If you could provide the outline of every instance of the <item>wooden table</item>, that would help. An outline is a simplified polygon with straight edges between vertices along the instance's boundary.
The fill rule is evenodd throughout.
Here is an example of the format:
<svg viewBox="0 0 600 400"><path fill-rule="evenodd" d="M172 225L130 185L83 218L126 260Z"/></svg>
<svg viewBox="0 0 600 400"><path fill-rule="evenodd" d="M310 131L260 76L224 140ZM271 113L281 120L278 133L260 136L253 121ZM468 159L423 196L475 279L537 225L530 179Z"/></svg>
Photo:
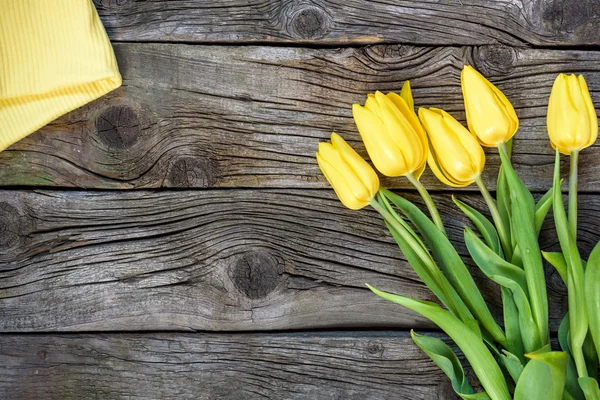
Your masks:
<svg viewBox="0 0 600 400"><path fill-rule="evenodd" d="M351 105L375 90L396 91L410 78L417 106L442 107L465 122L458 74L464 64L472 64L499 86L513 103L522 122L514 147L514 162L527 183L540 193L550 187L553 156L545 131L546 104L552 83L558 72L584 73L596 104L600 106L600 4L595 0L400 0L378 1L340 0L228 0L220 2L181 0L94 0L115 49L124 80L123 88L63 117L0 154L0 376L1 399L455 399L449 381L409 339L409 328L428 333L436 328L424 318L370 294L363 283L423 299L432 299L372 210L350 211L341 205L321 175L314 159L317 144L335 130L365 155L351 116ZM600 236L600 148L596 145L581 154L580 242L586 255ZM462 226L466 223L450 200L450 192L428 172L422 179L434 191L450 233L463 253ZM556 273L548 268L553 330L566 310L565 289ZM496 315L500 312L496 288L473 269ZM489 150L485 179L492 187L498 164L497 153ZM541 235L544 249L558 247L549 222ZM457 196L482 209L482 200L469 187ZM385 179L386 186L406 191L410 185L404 179Z"/></svg>

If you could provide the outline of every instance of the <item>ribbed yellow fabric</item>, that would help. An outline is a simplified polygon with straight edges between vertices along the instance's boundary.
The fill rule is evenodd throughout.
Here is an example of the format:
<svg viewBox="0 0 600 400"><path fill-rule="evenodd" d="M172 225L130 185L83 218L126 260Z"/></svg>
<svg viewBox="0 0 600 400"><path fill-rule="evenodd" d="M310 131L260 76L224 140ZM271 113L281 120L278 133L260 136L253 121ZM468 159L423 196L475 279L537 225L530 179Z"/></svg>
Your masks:
<svg viewBox="0 0 600 400"><path fill-rule="evenodd" d="M113 49L91 0L0 0L0 151L62 115L87 103L119 87L122 83Z"/></svg>

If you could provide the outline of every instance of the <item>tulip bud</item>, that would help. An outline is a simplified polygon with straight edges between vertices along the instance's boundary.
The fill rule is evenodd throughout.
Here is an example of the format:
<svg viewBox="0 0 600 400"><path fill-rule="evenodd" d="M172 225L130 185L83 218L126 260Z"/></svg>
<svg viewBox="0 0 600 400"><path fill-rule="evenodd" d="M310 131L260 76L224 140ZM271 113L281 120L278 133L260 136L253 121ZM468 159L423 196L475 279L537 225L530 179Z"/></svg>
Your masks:
<svg viewBox="0 0 600 400"><path fill-rule="evenodd" d="M468 130L449 114L442 110L434 108L429 109L419 108L419 117L429 137L429 149L428 164L439 180L450 186L458 187L467 186L474 182L483 170L485 162L485 155L482 148L475 138Z"/></svg>
<svg viewBox="0 0 600 400"><path fill-rule="evenodd" d="M364 107L358 104L353 104L353 113L356 124L369 155L374 165L382 174L393 177L413 174L418 178L422 173L425 167L427 158L427 136L414 110L414 104L409 84L405 83L400 95L393 93L384 94L378 91L374 94L369 94Z"/></svg>
<svg viewBox="0 0 600 400"><path fill-rule="evenodd" d="M343 204L350 209L357 210L362 208L369 204L370 200L376 195L379 189L379 178L371 166L359 155L336 133L332 133L331 138L331 144L323 142L319 143L319 147L316 157L321 170Z"/></svg>
<svg viewBox="0 0 600 400"><path fill-rule="evenodd" d="M512 138L518 129L519 125L518 118L512 105L503 93L471 66L466 65L461 74L461 85L469 130L476 136L483 146L496 147Z"/></svg>
<svg viewBox="0 0 600 400"><path fill-rule="evenodd" d="M555 81L550 96L547 117L547 127L552 147L564 154L569 154L574 151L578 151L591 145L596 141L598 134L598 119L587 85L583 76L560 74Z"/></svg>

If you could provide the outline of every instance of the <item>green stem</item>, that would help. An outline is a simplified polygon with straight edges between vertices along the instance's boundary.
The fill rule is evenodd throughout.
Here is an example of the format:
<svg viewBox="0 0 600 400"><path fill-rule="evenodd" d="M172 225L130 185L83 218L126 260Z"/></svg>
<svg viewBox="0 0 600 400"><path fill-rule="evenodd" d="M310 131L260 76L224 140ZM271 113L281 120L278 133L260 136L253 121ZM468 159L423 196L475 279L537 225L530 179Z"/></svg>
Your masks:
<svg viewBox="0 0 600 400"><path fill-rule="evenodd" d="M510 159L510 154L509 154L506 142L503 142L498 145L501 151L505 151L503 152L508 156L506 157Z"/></svg>
<svg viewBox="0 0 600 400"><path fill-rule="evenodd" d="M568 208L568 215L569 229L575 243L577 240L577 226L578 204L577 196L578 186L578 156L579 152L576 150L571 152L570 159L569 191Z"/></svg>
<svg viewBox="0 0 600 400"><path fill-rule="evenodd" d="M375 197L370 202L370 204L375 210L379 212L384 219L395 229L400 233L404 232L406 233L403 237L419 258L430 267L435 267L435 263L430 255L417 240L417 239L410 234L407 230L385 207L378 203Z"/></svg>
<svg viewBox="0 0 600 400"><path fill-rule="evenodd" d="M505 256L506 256L507 260L511 260L512 254L510 241L508 238L507 232L497 207L495 199L491 195L479 175L475 180L475 182L479 188L482 194L491 214L499 236Z"/></svg>
<svg viewBox="0 0 600 400"><path fill-rule="evenodd" d="M431 216L433 221L438 228L447 236L447 234L438 210L429 193L420 181L412 174L405 175L417 190L421 196L425 203Z"/></svg>
<svg viewBox="0 0 600 400"><path fill-rule="evenodd" d="M588 377L587 367L585 361L583 350L581 346L572 347L572 354L576 367L577 373L579 378Z"/></svg>

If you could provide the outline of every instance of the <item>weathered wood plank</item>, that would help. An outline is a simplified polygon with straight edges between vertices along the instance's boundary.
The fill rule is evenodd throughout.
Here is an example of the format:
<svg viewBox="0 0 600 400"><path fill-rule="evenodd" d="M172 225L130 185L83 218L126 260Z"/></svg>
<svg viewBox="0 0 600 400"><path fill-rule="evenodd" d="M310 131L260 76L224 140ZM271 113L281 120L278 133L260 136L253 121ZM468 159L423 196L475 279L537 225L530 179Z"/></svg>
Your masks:
<svg viewBox="0 0 600 400"><path fill-rule="evenodd" d="M460 118L464 116L459 81L460 70L465 63L474 64L503 89L516 106L522 126L515 143L515 162L526 182L536 190L546 190L551 184L553 156L545 131L546 103L553 80L560 71L585 72L594 100L600 105L600 52L592 51L514 49L500 46L432 48L393 46L335 49L197 46L154 44L117 44L115 48L125 80L124 88L67 115L0 154L0 185L32 185L119 189L170 187L285 187L328 188L313 158L318 142L327 139L332 130L338 131L364 154L351 115L350 103L364 101L365 94L377 90L398 90L405 79L412 80L417 105L441 106ZM600 190L600 147L595 146L581 154L581 191ZM486 177L492 187L499 160L492 150L489 156ZM428 187L446 189L429 173L422 178ZM409 184L405 179L385 180L388 186L406 188Z"/></svg>
<svg viewBox="0 0 600 400"><path fill-rule="evenodd" d="M330 44L402 43L436 45L462 45L502 43L513 45L600 45L600 35L597 25L600 15L600 5L594 0L427 0L416 2L408 0L381 1L343 0L280 1L276 0L231 0L215 3L185 0L165 1L94 0L111 39L119 41L178 41L208 43L244 43L248 42Z"/></svg>
<svg viewBox="0 0 600 400"><path fill-rule="evenodd" d="M356 212L345 209L330 190L212 190L208 191L133 191L119 192L1 191L0 198L0 332L163 330L275 330L322 328L432 328L431 323L409 311L374 296L363 285L368 282L382 289L432 301L431 295L405 261L375 212L368 210ZM580 239L586 255L600 237L596 228L600 217L600 197L585 194L581 199ZM461 240L464 223L448 195L434 196L461 253L466 253ZM565 289L556 273L549 269L550 313L554 330L566 310ZM493 284L471 267L494 313L500 315L499 295ZM557 248L557 240L549 229L544 231L541 241L545 249ZM463 199L482 209L480 198L465 194Z"/></svg>
<svg viewBox="0 0 600 400"><path fill-rule="evenodd" d="M209 400L216 399L244 400L261 399L346 399L361 400L404 399L443 400L456 398L446 377L412 342L406 333L346 333L342 332L304 334L167 334L27 335L0 335L0 390L7 399L19 400L140 399L146 400L191 399Z"/></svg>

